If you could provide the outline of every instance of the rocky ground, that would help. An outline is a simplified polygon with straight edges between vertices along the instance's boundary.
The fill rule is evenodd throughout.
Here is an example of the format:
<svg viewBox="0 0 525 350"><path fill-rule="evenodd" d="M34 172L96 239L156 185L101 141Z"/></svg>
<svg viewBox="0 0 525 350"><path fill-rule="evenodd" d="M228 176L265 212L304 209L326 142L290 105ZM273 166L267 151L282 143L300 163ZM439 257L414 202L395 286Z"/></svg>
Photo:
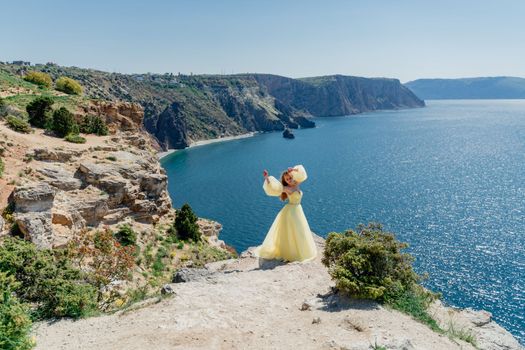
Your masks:
<svg viewBox="0 0 525 350"><path fill-rule="evenodd" d="M172 209L167 189L167 177L159 164L151 141L145 132L139 132L143 114L134 117L135 111L126 117L126 111L108 103L102 107L110 126L114 126L117 122L111 122L111 116L118 117L118 126L121 130L109 136L86 135L86 144L74 144L49 135L41 129L31 134L19 134L0 123L1 146L6 167L4 178L0 180L0 209L10 204L15 206L12 218L24 235L40 248L61 247L75 234L86 228L95 228L106 225L122 224L124 220L139 224L153 224ZM4 233L9 228L5 224Z"/></svg>
<svg viewBox="0 0 525 350"><path fill-rule="evenodd" d="M38 349L261 349L370 349L377 345L389 349L475 349L471 344L437 333L406 315L371 302L351 300L332 292L333 284L319 257L312 262L283 264L276 261L266 261L253 257L250 249L239 258L208 264L205 269L183 270L174 280L186 283L174 283L163 287L170 297L150 300L141 308L112 315L75 321L65 320L37 324L34 331ZM523 349L511 335L490 319L490 314L471 310L454 310L437 303L432 306L432 313L444 328L453 324L455 328L470 332L476 337L478 349ZM323 238L315 236L320 252L324 246Z"/></svg>

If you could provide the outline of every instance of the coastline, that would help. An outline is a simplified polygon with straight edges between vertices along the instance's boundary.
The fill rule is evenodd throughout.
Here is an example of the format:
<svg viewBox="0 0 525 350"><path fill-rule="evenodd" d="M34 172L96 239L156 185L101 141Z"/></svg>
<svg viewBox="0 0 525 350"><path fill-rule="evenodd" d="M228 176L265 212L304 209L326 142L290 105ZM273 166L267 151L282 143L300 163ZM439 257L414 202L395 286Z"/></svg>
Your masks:
<svg viewBox="0 0 525 350"><path fill-rule="evenodd" d="M202 146L214 143L222 142L251 137L259 133L260 132L249 132L242 134L238 135L221 137L217 138L202 140L191 142L189 146L185 149L195 147ZM179 151L182 149L172 149L162 152L158 152L157 155L158 159L160 160L177 151Z"/></svg>

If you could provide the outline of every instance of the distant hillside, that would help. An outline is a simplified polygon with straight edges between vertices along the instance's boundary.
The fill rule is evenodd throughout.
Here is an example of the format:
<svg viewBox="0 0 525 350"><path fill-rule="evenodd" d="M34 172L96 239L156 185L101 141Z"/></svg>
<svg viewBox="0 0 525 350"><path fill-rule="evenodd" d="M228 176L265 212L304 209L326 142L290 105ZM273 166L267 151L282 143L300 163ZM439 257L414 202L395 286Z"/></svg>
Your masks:
<svg viewBox="0 0 525 350"><path fill-rule="evenodd" d="M272 131L287 128L314 127L315 123L308 119L312 116L333 116L353 114L380 109L391 109L421 107L425 104L396 79L371 79L338 75L312 78L296 79L264 74L214 75L135 74L119 74L75 67L64 67L52 64L30 66L26 65L0 64L0 73L19 77L31 70L47 72L54 79L60 76L67 76L77 80L82 84L87 99L119 100L138 103L144 108L144 125L149 132L156 137L164 149L184 148L194 141L241 134L253 131Z"/></svg>
<svg viewBox="0 0 525 350"><path fill-rule="evenodd" d="M404 84L421 99L516 99L525 99L525 79L516 77L481 77L479 78L445 79L419 79Z"/></svg>

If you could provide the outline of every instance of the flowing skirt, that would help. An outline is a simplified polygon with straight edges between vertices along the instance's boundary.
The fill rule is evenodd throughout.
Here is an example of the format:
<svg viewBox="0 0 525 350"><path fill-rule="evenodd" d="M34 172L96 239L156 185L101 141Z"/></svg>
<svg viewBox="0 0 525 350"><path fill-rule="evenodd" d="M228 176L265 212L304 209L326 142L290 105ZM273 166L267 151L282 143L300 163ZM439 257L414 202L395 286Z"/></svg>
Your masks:
<svg viewBox="0 0 525 350"><path fill-rule="evenodd" d="M262 244L254 249L254 255L266 259L283 259L287 261L298 261L305 262L314 259L317 255L317 248L301 205L287 203L281 210L276 217L267 234Z"/></svg>

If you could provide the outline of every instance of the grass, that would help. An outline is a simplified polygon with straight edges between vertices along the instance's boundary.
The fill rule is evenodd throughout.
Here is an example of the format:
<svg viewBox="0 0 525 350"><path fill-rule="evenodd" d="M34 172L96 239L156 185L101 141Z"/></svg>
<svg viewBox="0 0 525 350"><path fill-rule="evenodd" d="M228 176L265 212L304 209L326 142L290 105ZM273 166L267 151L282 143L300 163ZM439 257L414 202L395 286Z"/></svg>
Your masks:
<svg viewBox="0 0 525 350"><path fill-rule="evenodd" d="M406 292L396 299L386 303L388 305L395 309L411 316L415 319L427 325L433 330L437 332L442 332L442 330L434 319L430 315L427 310L430 303L434 300L435 296L421 287L417 286L414 290Z"/></svg>
<svg viewBox="0 0 525 350"><path fill-rule="evenodd" d="M68 134L64 139L69 142L74 143L81 144L86 143L86 139L83 137L77 134Z"/></svg>
<svg viewBox="0 0 525 350"><path fill-rule="evenodd" d="M472 345L476 348L477 348L477 340L475 336L471 330L466 328L456 328L456 327L452 321L450 321L448 327L444 332L444 334L453 339L459 339L471 344Z"/></svg>
<svg viewBox="0 0 525 350"><path fill-rule="evenodd" d="M23 119L10 115L9 114L6 118L6 122L8 127L13 130L22 133L31 133L32 130L31 127L27 121Z"/></svg>
<svg viewBox="0 0 525 350"><path fill-rule="evenodd" d="M477 341L475 336L471 330L466 328L457 328L452 321L450 322L447 329L444 329L439 326L437 322L427 311L429 305L436 297L436 295L427 291L422 287L418 286L414 291L410 291L405 293L395 300L387 302L387 305L399 311L409 315L413 318L425 324L434 331L447 336L452 339L459 339L469 343L477 348Z"/></svg>
<svg viewBox="0 0 525 350"><path fill-rule="evenodd" d="M388 349L384 346L380 345L377 344L377 339L372 346L371 344L370 347L373 350L386 350Z"/></svg>

